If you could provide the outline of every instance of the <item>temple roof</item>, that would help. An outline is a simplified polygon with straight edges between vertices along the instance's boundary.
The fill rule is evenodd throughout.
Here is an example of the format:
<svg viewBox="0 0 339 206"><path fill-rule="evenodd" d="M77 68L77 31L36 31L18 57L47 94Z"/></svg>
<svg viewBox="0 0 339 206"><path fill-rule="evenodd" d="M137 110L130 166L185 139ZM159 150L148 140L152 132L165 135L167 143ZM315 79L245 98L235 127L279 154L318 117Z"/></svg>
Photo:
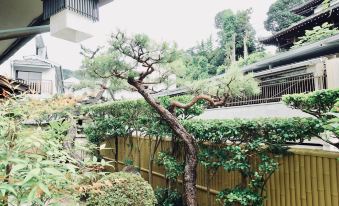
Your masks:
<svg viewBox="0 0 339 206"><path fill-rule="evenodd" d="M296 14L300 15L307 16L311 14L312 14L313 10L324 1L322 0L310 0L308 1L307 1L302 4L296 6L291 9L290 11Z"/></svg>
<svg viewBox="0 0 339 206"><path fill-rule="evenodd" d="M300 36L304 35L305 30L307 30L311 29L316 26L320 25L332 19L338 18L339 12L339 4L336 4L322 11L323 12L316 13L297 22L286 28L280 31L275 33L271 36L264 38L258 40L264 44L271 45L278 45L279 42L283 36L287 36L289 33L293 32L292 36L298 36L298 31L300 35ZM332 23L334 22L329 22Z"/></svg>

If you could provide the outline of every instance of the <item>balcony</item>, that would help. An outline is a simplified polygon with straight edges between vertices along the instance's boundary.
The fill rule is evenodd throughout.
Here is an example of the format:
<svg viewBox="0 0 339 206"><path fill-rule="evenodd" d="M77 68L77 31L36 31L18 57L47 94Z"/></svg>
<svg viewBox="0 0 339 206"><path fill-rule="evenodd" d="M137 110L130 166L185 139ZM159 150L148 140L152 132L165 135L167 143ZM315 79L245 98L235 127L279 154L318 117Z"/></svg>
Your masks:
<svg viewBox="0 0 339 206"><path fill-rule="evenodd" d="M37 94L52 95L53 93L53 91L52 80L26 80L19 79L15 80L17 81L24 84L28 85L29 89L32 94Z"/></svg>
<svg viewBox="0 0 339 206"><path fill-rule="evenodd" d="M299 93L306 93L314 91L320 89L326 89L326 75L317 77L314 76L312 72L307 74L305 74L294 76L292 76L261 81L259 85L261 91L260 94L247 97L239 98L234 98L230 100L226 103L226 107L238 106L247 105L267 103L280 102L283 95Z"/></svg>

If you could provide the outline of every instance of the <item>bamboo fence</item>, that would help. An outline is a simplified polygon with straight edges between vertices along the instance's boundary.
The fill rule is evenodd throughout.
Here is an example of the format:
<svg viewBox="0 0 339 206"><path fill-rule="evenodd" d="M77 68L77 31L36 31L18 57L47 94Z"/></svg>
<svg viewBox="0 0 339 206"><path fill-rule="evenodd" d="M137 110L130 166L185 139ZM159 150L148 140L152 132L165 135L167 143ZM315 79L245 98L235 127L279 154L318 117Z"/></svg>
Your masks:
<svg viewBox="0 0 339 206"><path fill-rule="evenodd" d="M278 158L279 164L279 168L270 178L266 186L265 194L266 198L265 203L266 206L339 206L339 153L320 150L308 149L290 149L293 154ZM118 170L120 170L125 166L124 162L127 158L133 161L133 165L139 168L143 177L148 181L149 173L150 139L146 138L118 138ZM215 199L218 192L224 189L233 187L239 183L241 178L237 172L227 172L220 168L212 178L210 182L210 192L212 201L211 206L221 205ZM200 206L208 206L207 179L207 173L205 168L199 165L197 171L197 178L198 202ZM165 175L164 169L154 164L152 177L153 177L152 185L154 188L166 186ZM101 150L101 154L108 159L114 159L115 149L114 140L105 142L106 149ZM169 149L171 142L168 140L163 140L159 146L158 151L165 151ZM179 183L182 182L179 178Z"/></svg>

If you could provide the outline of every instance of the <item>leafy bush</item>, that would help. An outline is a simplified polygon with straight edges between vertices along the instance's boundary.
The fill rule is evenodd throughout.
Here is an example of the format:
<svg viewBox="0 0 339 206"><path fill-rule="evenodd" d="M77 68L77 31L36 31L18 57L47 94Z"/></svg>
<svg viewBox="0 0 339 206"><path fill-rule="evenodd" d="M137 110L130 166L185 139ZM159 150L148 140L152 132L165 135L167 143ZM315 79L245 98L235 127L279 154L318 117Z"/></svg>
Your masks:
<svg viewBox="0 0 339 206"><path fill-rule="evenodd" d="M337 140L333 141L327 137L329 136L324 134L322 135L318 135L318 137L329 144L333 145L339 149L339 114L338 116L339 111L338 107L339 103L339 88L335 89L320 90L313 92L305 94L299 94L287 95L283 97L283 102L287 105L295 109L298 109L313 116L317 117L322 124L324 129L328 131L333 135L329 135Z"/></svg>
<svg viewBox="0 0 339 206"><path fill-rule="evenodd" d="M295 45L291 48L295 48L303 46L308 44L313 43L318 41L329 37L335 35L339 33L339 32L338 28L333 27L333 24L330 24L326 22L320 26L317 26L315 27L311 30L306 30L305 35L301 37L300 37L298 41L293 44Z"/></svg>
<svg viewBox="0 0 339 206"><path fill-rule="evenodd" d="M84 191L88 193L88 198L85 205L92 206L112 206L110 205L119 206L154 206L157 202L152 188L141 176L129 173L117 172L118 173L113 173L103 178L89 187Z"/></svg>
<svg viewBox="0 0 339 206"><path fill-rule="evenodd" d="M155 190L155 194L157 201L157 206L181 206L183 205L182 198L181 194L177 191L176 190L172 190L165 188L158 188Z"/></svg>
<svg viewBox="0 0 339 206"><path fill-rule="evenodd" d="M238 187L234 189L228 189L224 190L218 194L217 199L219 202L223 203L224 206L230 206L241 205L245 206L249 205L254 206L262 206L263 204L262 205L263 198L259 195L248 189L243 189Z"/></svg>
<svg viewBox="0 0 339 206"><path fill-rule="evenodd" d="M158 155L157 161L158 165L163 166L165 166L164 167L166 171L166 178L170 179L171 180L175 180L179 175L183 174L184 168L184 164L183 162L179 162L172 156L164 152L160 152Z"/></svg>
<svg viewBox="0 0 339 206"><path fill-rule="evenodd" d="M295 109L299 109L318 118L320 118L326 116L328 112L332 111L331 110L334 106L339 98L339 88L335 89L332 89L320 90L312 92L305 94L297 94L287 95L283 96L283 102L287 105Z"/></svg>

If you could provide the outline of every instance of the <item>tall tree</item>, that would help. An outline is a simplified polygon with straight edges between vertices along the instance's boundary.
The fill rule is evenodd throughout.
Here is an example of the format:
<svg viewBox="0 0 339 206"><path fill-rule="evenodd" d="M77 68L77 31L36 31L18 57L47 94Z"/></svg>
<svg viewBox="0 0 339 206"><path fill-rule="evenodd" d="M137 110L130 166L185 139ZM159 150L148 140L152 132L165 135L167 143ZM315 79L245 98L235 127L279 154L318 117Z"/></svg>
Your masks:
<svg viewBox="0 0 339 206"><path fill-rule="evenodd" d="M185 76L193 80L198 80L207 78L216 75L218 71L218 67L222 65L224 60L223 54L220 49L215 46L211 37L207 39L200 42L195 46L186 51L186 55L182 56L185 62L185 66L187 67Z"/></svg>
<svg viewBox="0 0 339 206"><path fill-rule="evenodd" d="M304 0L278 0L271 5L267 14L267 19L264 23L265 27L268 31L276 32L288 27L295 22L296 22L302 19L303 17L290 12L290 9L294 6L302 3L306 1Z"/></svg>
<svg viewBox="0 0 339 206"><path fill-rule="evenodd" d="M235 13L231 10L227 9L220 12L215 16L215 25L218 30L218 33L220 48L224 50L225 52L226 59L224 63L228 65L234 60L254 51L255 49L255 32L250 22L250 16L253 10L249 9Z"/></svg>
<svg viewBox="0 0 339 206"><path fill-rule="evenodd" d="M257 84L250 75L244 76L242 72L236 68L230 69L226 75L222 78L211 81L207 80L202 81L197 84L188 84L194 91L196 95L189 104L184 104L173 100L170 104L169 108L165 108L152 94L154 92L152 85L160 83L177 69L172 66L177 58L177 53L175 48L165 43L159 45L153 42L145 35L137 35L130 37L121 32L114 33L110 42L110 49L96 57L88 59L85 66L96 74L101 78L114 78L122 80L126 82L138 92L155 111L159 114L162 119L172 130L175 135L182 140L185 148L185 159L184 176L183 180L184 184L184 198L186 205L193 206L197 206L196 193L196 171L198 162L197 155L197 144L195 138L185 128L175 115L177 108L184 109L188 109L195 105L199 100L208 102L211 107L220 106L224 105L229 98L246 95L258 92ZM158 73L163 75L154 75Z"/></svg>

